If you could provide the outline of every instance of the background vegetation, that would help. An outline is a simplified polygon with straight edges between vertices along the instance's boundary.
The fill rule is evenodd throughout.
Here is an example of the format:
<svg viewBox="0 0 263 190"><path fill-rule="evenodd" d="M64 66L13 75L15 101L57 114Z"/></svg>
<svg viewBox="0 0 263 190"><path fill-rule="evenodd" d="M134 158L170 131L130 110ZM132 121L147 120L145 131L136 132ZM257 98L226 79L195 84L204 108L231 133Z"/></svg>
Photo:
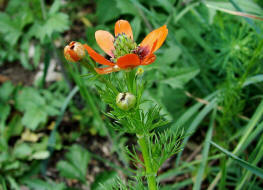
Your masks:
<svg viewBox="0 0 263 190"><path fill-rule="evenodd" d="M162 112L171 122L165 127L175 131L182 126L189 135L183 142L183 151L170 159L160 169L158 177L162 189L262 189L263 125L262 119L263 111L262 91L263 82L263 1L257 0L96 0L63 1L59 0L0 0L0 79L0 190L34 189L42 190L87 189L109 189L113 183L119 183L118 175L124 183L130 177L130 168L135 167L127 158L125 149L135 142L134 137L115 132L111 127L111 120L102 115L101 109L106 112L109 108L103 104L94 89L96 82L83 77L88 72L80 65L67 63L62 54L64 46L71 41L80 41L88 44L102 53L95 41L94 34L96 30L101 29L112 31L116 20L123 19L130 21L134 32L134 39L139 42L152 30L166 23L169 33L165 44L157 53L157 59L154 64L144 67L144 76L147 81L145 96L162 106ZM247 18L241 13L248 13Z"/></svg>

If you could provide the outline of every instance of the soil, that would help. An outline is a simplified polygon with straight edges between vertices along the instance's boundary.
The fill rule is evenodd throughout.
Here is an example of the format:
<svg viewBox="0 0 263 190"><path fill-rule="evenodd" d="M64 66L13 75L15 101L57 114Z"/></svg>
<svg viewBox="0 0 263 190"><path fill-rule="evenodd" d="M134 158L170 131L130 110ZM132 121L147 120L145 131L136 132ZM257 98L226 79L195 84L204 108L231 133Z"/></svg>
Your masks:
<svg viewBox="0 0 263 190"><path fill-rule="evenodd" d="M27 86L28 86L32 85L36 71L25 70L21 64L17 62L12 62L14 63L5 63L2 67L1 65L0 74L0 84L5 82L9 80L15 85L20 84Z"/></svg>

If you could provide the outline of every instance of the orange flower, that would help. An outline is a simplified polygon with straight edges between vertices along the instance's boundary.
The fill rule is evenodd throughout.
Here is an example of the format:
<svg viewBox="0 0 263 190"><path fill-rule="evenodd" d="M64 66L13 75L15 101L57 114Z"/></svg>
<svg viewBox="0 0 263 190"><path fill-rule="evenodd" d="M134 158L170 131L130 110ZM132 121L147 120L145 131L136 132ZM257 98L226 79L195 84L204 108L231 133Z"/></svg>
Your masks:
<svg viewBox="0 0 263 190"><path fill-rule="evenodd" d="M131 27L128 21L122 20L118 20L115 25L115 38L109 32L101 30L96 31L95 36L97 42L101 49L107 54L111 57L109 61L101 55L96 52L89 46L86 44L82 45L87 51L91 58L98 63L103 65L107 65L109 67L99 68L94 68L98 74L107 74L113 72L127 69L131 69L141 65L147 65L153 63L157 57L153 53L161 47L167 36L168 30L165 25L149 33L144 39L138 46L133 40L133 35Z"/></svg>

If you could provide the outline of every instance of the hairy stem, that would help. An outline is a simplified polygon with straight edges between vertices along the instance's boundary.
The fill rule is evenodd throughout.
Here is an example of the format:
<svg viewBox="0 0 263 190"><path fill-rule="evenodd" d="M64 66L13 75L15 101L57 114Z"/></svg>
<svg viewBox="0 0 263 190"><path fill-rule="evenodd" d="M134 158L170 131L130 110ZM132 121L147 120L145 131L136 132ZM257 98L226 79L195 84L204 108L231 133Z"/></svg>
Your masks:
<svg viewBox="0 0 263 190"><path fill-rule="evenodd" d="M149 190L157 190L156 178L156 174L153 169L151 160L150 153L148 146L147 138L143 135L144 136L139 136L138 134L138 143L140 146L142 153L144 161L145 166L146 174L148 185Z"/></svg>

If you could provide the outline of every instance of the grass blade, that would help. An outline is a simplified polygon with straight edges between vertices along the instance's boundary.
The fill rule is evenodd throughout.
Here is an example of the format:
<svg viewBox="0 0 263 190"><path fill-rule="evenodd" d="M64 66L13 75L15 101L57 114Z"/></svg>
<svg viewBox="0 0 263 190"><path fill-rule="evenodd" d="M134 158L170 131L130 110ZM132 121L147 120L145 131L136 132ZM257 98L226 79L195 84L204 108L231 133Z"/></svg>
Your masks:
<svg viewBox="0 0 263 190"><path fill-rule="evenodd" d="M233 15L240 16L248 18L255 19L263 21L263 18L256 15L246 13L238 11L234 11L218 7L212 5L208 3L205 3L208 8L212 8L216 10L220 11Z"/></svg>
<svg viewBox="0 0 263 190"><path fill-rule="evenodd" d="M183 149L188 141L192 133L195 132L198 126L208 113L215 107L216 107L216 103L217 99L215 97L209 104L205 106L202 110L195 118L189 127L188 129L187 127L186 133L188 136L183 140L182 145ZM182 150L178 155L176 161L176 165L178 166L183 150Z"/></svg>
<svg viewBox="0 0 263 190"><path fill-rule="evenodd" d="M253 130L257 125L263 114L263 99L260 104L247 125L245 128L245 135L243 135L241 139L232 153L233 154L239 155L249 144L250 142L247 141L247 140L252 133L253 135ZM220 179L222 175L222 172L219 172L210 185L208 189L209 190L215 189L214 188ZM227 165L228 166L230 166L232 162L232 160L228 160Z"/></svg>
<svg viewBox="0 0 263 190"><path fill-rule="evenodd" d="M210 147L210 142L212 138L213 128L215 120L216 114L216 109L214 109L210 123L208 131L206 137L204 145L204 148L202 154L202 160L199 166L198 172L196 178L193 188L193 190L199 190L201 188L201 184L202 182L203 176L207 162L208 158L208 155Z"/></svg>
<svg viewBox="0 0 263 190"><path fill-rule="evenodd" d="M197 103L186 111L181 117L177 119L176 123L171 126L171 129L175 131L189 121L190 118L195 115L198 111L204 104L200 102ZM203 100L207 101L211 101L212 98L215 97L216 93L212 93L212 94L208 96Z"/></svg>
<svg viewBox="0 0 263 190"><path fill-rule="evenodd" d="M57 129L60 124L62 120L67 107L69 104L71 100L79 90L78 86L76 86L69 94L66 99L61 109L60 114L57 119L54 127L48 140L48 144L47 146L50 153L50 157L54 150L54 148L56 141L55 134L56 136ZM44 160L43 163L42 167L41 169L43 174L45 174L46 167L48 162L48 160Z"/></svg>
<svg viewBox="0 0 263 190"><path fill-rule="evenodd" d="M263 178L263 171L262 169L255 166L247 162L242 159L241 159L227 150L223 148L217 144L212 141L210 141L210 143L228 156L232 158L233 160L237 161L237 162L240 166L245 168L256 175L262 178Z"/></svg>
<svg viewBox="0 0 263 190"><path fill-rule="evenodd" d="M260 160L262 159L263 155L263 135L261 135L261 137L256 147L252 153L250 157L252 157L253 161L252 162L253 165L257 165ZM241 181L236 188L236 190L238 190L242 189L245 185L245 184L249 179L251 177L251 173L248 169L244 174L241 180Z"/></svg>

